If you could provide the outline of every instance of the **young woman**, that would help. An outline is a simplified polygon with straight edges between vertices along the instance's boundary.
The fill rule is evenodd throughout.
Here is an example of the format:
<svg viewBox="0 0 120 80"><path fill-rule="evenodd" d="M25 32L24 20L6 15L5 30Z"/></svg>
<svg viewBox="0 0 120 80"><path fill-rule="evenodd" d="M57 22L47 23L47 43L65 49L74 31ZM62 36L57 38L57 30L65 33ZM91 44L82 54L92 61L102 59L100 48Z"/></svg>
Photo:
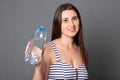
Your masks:
<svg viewBox="0 0 120 80"><path fill-rule="evenodd" d="M52 38L51 42L44 44L44 50L42 55L42 59L39 64L36 64L35 67L35 71L33 76L33 80L57 80L55 79L64 80L87 80L88 78L88 74L87 70L88 64L87 57L88 59L86 51L84 47L83 41L82 24L81 20L80 15L76 7L73 5L69 3L64 3L66 4L61 4L57 9L54 16L53 23L52 35L51 40Z"/></svg>

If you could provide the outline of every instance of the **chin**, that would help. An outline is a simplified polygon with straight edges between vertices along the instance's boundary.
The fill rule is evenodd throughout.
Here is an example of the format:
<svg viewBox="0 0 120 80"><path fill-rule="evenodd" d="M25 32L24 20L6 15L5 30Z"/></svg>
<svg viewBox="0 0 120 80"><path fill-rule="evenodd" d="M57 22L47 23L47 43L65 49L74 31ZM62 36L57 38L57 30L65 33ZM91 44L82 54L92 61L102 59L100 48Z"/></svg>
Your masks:
<svg viewBox="0 0 120 80"><path fill-rule="evenodd" d="M69 34L70 37L72 37L76 36L76 34Z"/></svg>

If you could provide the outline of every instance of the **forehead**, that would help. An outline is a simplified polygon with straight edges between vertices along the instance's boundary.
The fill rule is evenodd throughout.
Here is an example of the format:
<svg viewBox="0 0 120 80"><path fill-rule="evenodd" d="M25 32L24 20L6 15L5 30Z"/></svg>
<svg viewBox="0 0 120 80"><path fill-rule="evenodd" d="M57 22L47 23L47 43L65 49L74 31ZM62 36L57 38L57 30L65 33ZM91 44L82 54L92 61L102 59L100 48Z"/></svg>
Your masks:
<svg viewBox="0 0 120 80"><path fill-rule="evenodd" d="M77 16L77 13L73 10L64 10L62 13L62 18L67 18L75 16Z"/></svg>

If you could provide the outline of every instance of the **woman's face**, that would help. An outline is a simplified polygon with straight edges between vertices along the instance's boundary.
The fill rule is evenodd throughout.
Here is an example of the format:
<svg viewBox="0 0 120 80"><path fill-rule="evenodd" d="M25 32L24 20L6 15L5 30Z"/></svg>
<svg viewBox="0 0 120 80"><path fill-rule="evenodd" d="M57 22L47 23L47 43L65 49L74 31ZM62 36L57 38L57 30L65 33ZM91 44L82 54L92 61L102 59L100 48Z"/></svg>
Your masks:
<svg viewBox="0 0 120 80"><path fill-rule="evenodd" d="M62 18L61 31L62 35L60 36L65 36L73 38L78 32L79 30L80 25L79 27L80 22L77 14L74 10L64 10L62 13Z"/></svg>

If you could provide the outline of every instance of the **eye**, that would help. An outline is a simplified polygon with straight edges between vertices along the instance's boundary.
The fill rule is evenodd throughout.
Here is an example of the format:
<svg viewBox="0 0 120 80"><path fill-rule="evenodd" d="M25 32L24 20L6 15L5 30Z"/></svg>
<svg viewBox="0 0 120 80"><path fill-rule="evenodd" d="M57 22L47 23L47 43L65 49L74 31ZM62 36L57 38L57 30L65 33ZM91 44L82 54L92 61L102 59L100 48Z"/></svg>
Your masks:
<svg viewBox="0 0 120 80"><path fill-rule="evenodd" d="M68 20L66 19L64 19L63 22L68 22Z"/></svg>
<svg viewBox="0 0 120 80"><path fill-rule="evenodd" d="M79 18L76 16L72 18L74 19L72 20L77 20Z"/></svg>

